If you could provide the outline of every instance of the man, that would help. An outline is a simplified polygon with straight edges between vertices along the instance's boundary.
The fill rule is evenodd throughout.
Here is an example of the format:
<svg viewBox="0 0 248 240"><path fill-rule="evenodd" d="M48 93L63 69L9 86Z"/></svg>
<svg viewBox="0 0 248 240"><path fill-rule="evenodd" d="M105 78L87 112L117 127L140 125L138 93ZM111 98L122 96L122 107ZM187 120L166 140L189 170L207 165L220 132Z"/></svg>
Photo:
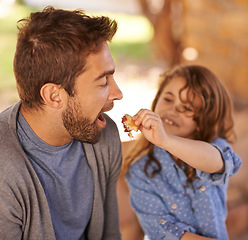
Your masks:
<svg viewBox="0 0 248 240"><path fill-rule="evenodd" d="M28 19L21 20L19 30L16 52L14 60L14 69L20 101L0 114L0 239L11 240L23 239L38 240L50 239L81 240L120 239L117 202L116 197L116 183L121 165L121 150L118 132L115 124L104 112L112 109L114 100L122 99L122 94L113 77L115 66L107 42L111 41L117 29L117 23L106 17L91 17L86 15L81 11L68 11L49 7L40 12L32 13Z"/></svg>

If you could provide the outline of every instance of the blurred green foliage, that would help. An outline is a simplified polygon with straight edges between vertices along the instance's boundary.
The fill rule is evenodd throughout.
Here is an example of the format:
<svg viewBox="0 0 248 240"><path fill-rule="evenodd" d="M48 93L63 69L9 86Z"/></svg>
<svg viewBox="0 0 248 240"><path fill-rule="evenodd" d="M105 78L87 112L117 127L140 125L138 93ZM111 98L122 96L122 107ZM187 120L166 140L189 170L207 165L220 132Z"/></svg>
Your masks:
<svg viewBox="0 0 248 240"><path fill-rule="evenodd" d="M28 16L31 10L31 9L26 6L18 4L13 4L10 8L6 10L6 15L0 17L0 91L10 88L15 88L15 81L13 71L13 62L17 33L17 21L22 18Z"/></svg>
<svg viewBox="0 0 248 240"><path fill-rule="evenodd" d="M131 15L107 13L95 13L95 15L106 15L113 19L117 20L119 28L115 37L110 45L111 52L117 64L120 63L140 62L149 61L151 53L150 45L149 43L153 33L152 32L148 22L144 17ZM37 10L16 2L15 4L10 7L8 12L5 12L5 16L0 16L0 92L4 91L7 89L11 89L15 88L15 80L13 70L13 63L17 34L17 21L28 16L31 11Z"/></svg>
<svg viewBox="0 0 248 240"><path fill-rule="evenodd" d="M116 64L132 62L130 63L140 63L149 62L151 59L151 54L150 43L148 42L136 42L132 43L114 42L110 45L110 49Z"/></svg>

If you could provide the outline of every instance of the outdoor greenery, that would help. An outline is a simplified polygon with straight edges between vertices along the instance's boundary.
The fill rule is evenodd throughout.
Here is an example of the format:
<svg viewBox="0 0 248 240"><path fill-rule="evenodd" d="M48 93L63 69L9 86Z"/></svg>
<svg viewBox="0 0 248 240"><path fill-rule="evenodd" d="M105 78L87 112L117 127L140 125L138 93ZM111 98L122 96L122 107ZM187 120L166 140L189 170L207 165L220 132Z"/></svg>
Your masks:
<svg viewBox="0 0 248 240"><path fill-rule="evenodd" d="M113 19L117 20L119 27L117 34L110 45L111 51L116 62L116 63L126 61L130 62L131 61L149 61L150 57L150 45L149 43L153 34L150 26L148 22L144 17L131 15L107 13L94 13L94 15L106 15ZM17 21L28 16L30 12L34 10L22 4L15 3L11 8L9 12L4 16L0 16L0 92L15 88L15 81L13 71L13 62L17 33Z"/></svg>

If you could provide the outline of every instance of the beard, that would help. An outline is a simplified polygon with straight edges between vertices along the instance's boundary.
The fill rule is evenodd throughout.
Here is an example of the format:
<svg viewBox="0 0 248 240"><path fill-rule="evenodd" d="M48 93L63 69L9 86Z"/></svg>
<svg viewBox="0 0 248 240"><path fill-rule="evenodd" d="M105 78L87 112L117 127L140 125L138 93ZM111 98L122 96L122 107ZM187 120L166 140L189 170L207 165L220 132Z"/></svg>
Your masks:
<svg viewBox="0 0 248 240"><path fill-rule="evenodd" d="M101 135L101 130L99 130L96 123L97 119L97 117L94 122L91 122L87 117L83 116L80 103L76 101L77 100L73 97L69 97L68 102L67 108L66 109L62 114L62 118L64 126L73 139L93 144L97 143L100 139Z"/></svg>

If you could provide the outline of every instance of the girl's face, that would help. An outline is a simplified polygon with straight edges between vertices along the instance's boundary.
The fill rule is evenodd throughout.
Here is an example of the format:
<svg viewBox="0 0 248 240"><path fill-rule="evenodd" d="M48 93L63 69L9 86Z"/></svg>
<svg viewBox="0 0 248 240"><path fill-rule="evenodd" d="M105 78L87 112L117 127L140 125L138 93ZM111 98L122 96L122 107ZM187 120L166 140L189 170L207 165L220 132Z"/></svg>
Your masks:
<svg viewBox="0 0 248 240"><path fill-rule="evenodd" d="M186 85L186 80L182 77L173 77L169 82L164 88L159 98L155 108L155 113L159 114L163 124L166 133L186 138L192 139L194 135L193 135L197 128L197 123L193 120L194 110L191 105L187 101L187 94L188 90L186 89L183 90L179 96L180 90ZM194 103L198 100L200 99L195 98Z"/></svg>

